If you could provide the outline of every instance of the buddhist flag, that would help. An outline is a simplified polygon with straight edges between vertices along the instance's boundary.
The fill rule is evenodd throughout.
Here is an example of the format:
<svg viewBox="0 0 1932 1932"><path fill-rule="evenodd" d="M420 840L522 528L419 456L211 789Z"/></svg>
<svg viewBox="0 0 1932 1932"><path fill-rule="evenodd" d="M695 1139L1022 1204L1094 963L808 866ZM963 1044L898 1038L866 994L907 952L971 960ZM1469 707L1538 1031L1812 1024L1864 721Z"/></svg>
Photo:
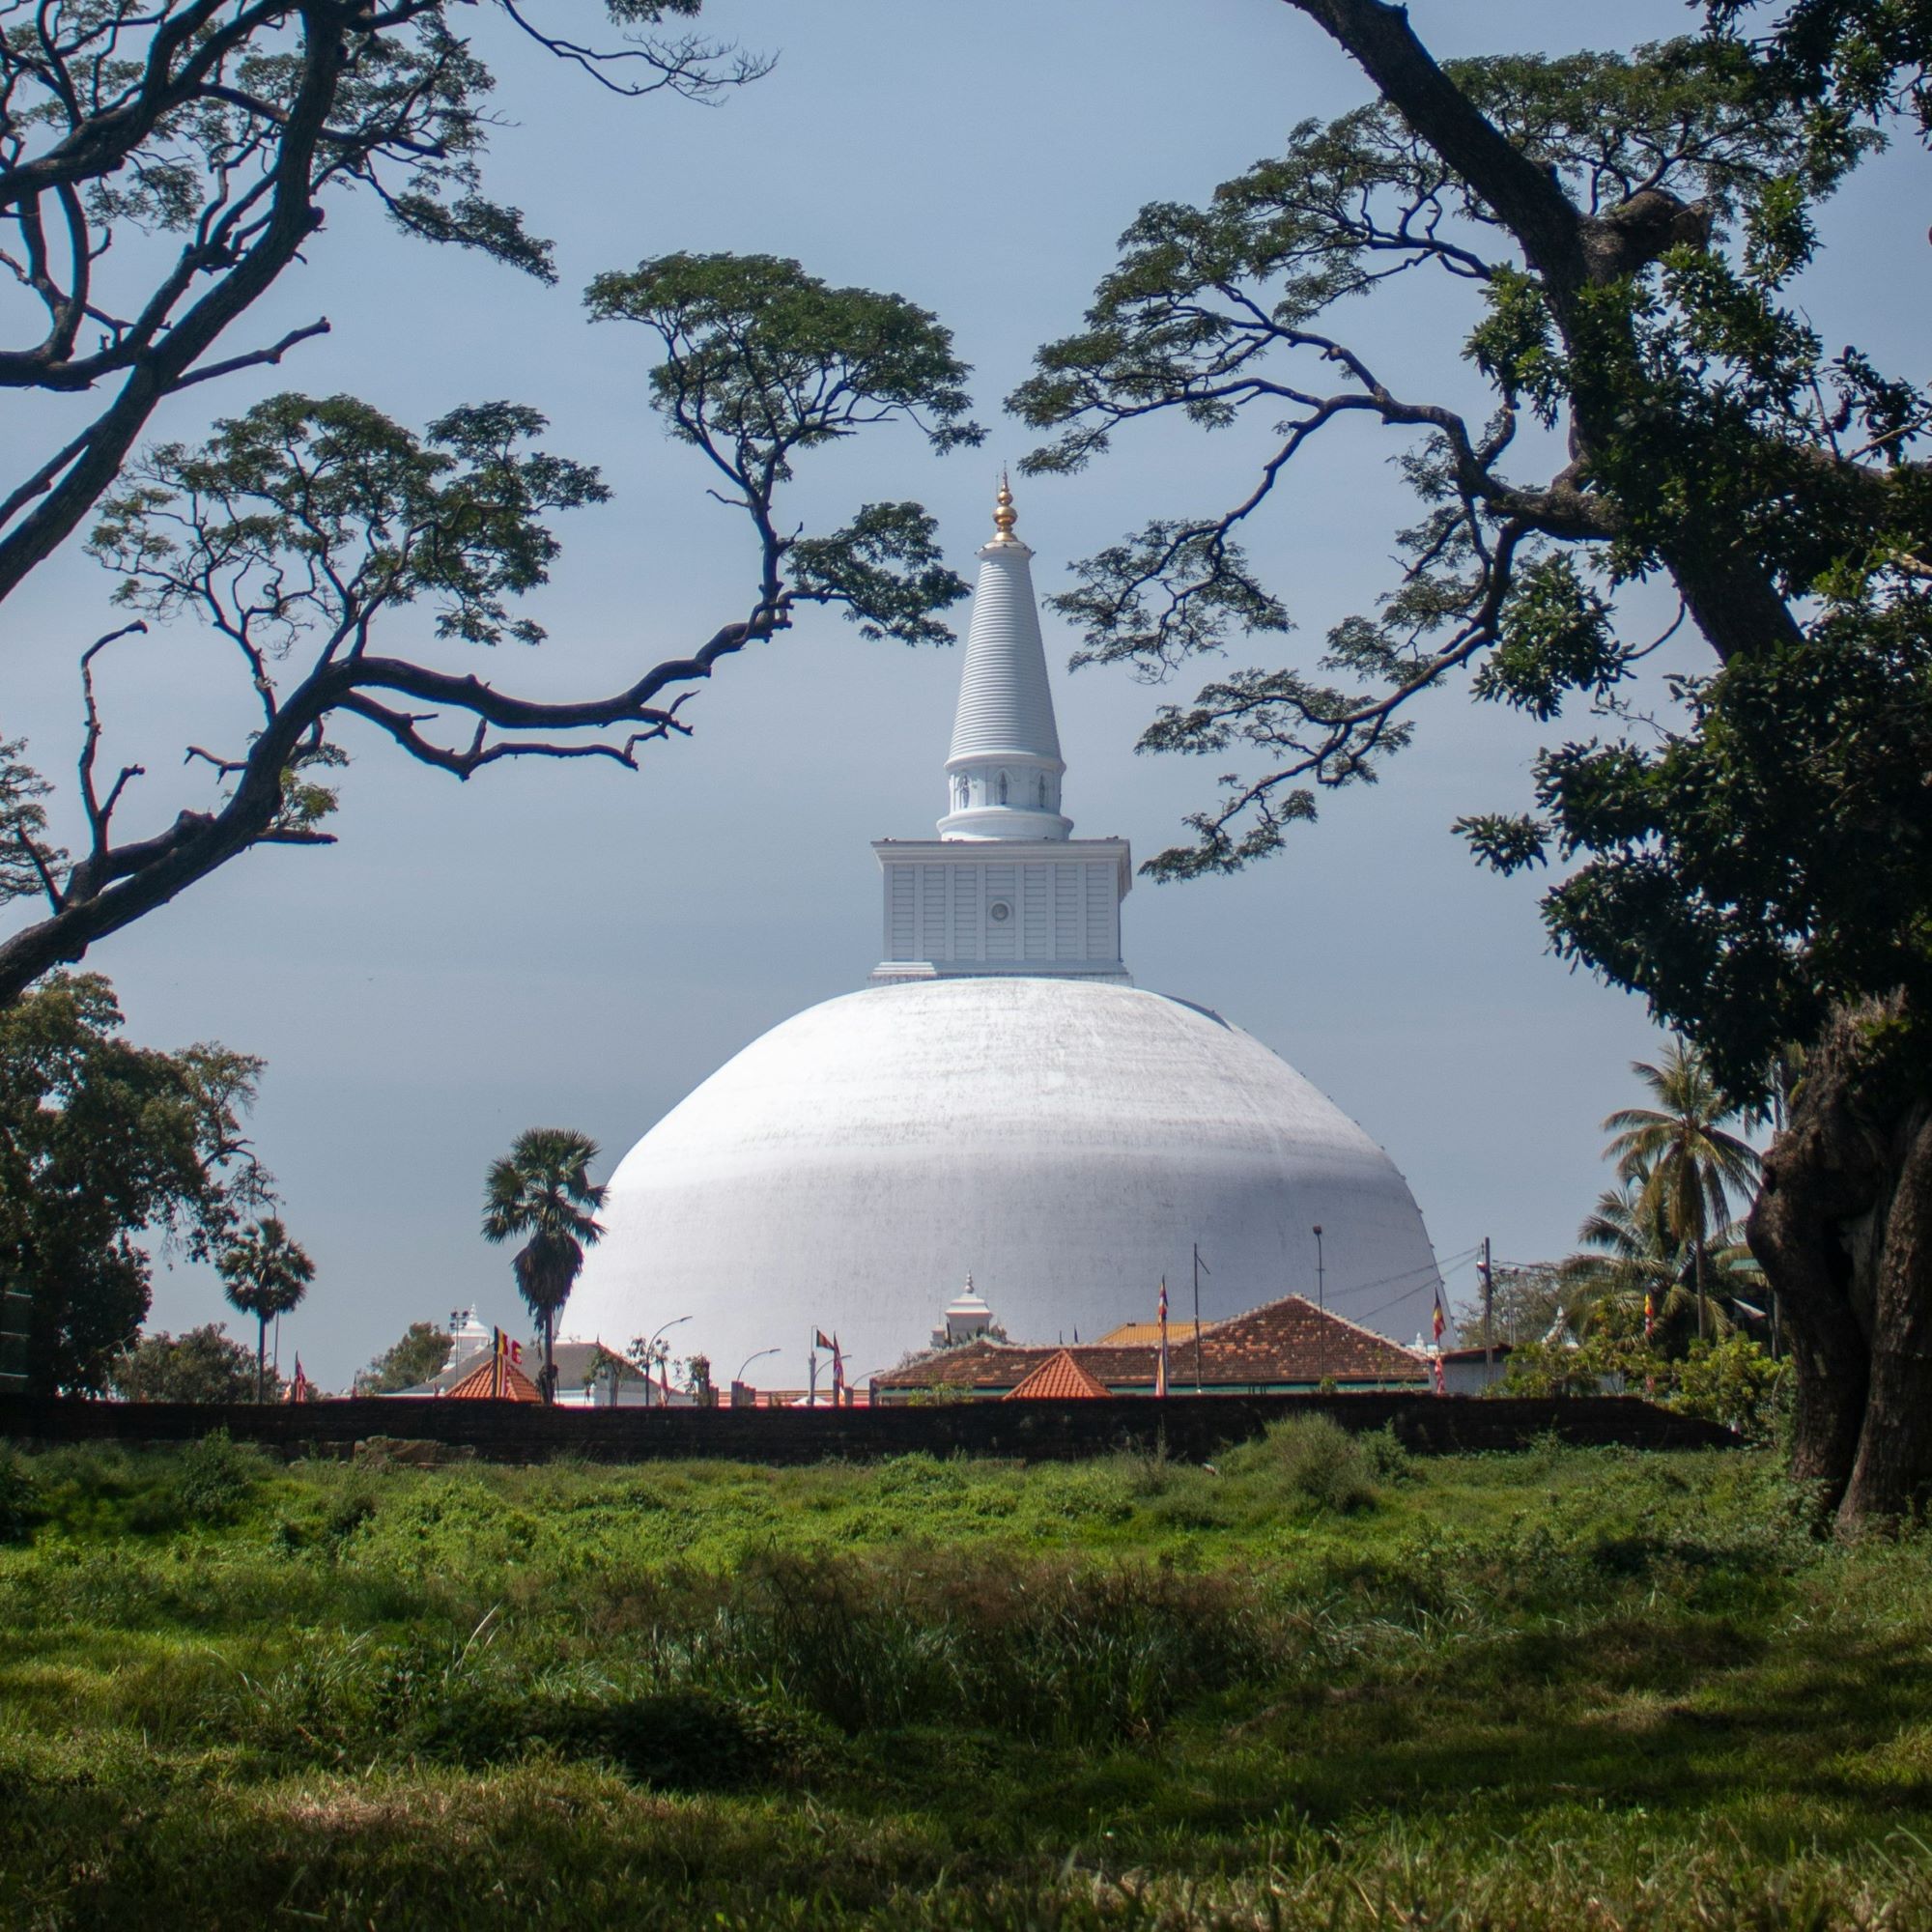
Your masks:
<svg viewBox="0 0 1932 1932"><path fill-rule="evenodd" d="M1433 1314L1433 1336L1438 1348L1445 1330L1445 1318L1441 1301L1438 1295L1435 1301Z"/></svg>
<svg viewBox="0 0 1932 1932"><path fill-rule="evenodd" d="M1647 1289L1644 1299L1644 1337L1647 1342L1652 1339L1655 1322L1655 1301L1654 1291Z"/></svg>
<svg viewBox="0 0 1932 1932"><path fill-rule="evenodd" d="M844 1374L841 1351L835 1332L831 1341L833 1383L835 1406L837 1406L844 1387Z"/></svg>
<svg viewBox="0 0 1932 1932"><path fill-rule="evenodd" d="M1154 1395L1158 1398L1166 1398L1169 1392L1168 1304L1167 1285L1163 1276L1160 1285L1157 1308L1159 1330L1159 1343L1156 1366Z"/></svg>

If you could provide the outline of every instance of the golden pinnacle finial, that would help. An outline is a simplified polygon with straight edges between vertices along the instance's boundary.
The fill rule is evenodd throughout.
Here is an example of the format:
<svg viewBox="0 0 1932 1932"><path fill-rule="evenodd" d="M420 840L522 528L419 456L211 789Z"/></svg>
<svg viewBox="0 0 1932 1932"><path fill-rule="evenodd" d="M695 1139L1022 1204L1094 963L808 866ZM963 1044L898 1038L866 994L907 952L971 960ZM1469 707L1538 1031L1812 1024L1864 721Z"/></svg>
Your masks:
<svg viewBox="0 0 1932 1932"><path fill-rule="evenodd" d="M1013 532L1016 522L1016 513L1007 472L1003 469L993 520L996 527L996 541L1004 542L1014 541Z"/></svg>

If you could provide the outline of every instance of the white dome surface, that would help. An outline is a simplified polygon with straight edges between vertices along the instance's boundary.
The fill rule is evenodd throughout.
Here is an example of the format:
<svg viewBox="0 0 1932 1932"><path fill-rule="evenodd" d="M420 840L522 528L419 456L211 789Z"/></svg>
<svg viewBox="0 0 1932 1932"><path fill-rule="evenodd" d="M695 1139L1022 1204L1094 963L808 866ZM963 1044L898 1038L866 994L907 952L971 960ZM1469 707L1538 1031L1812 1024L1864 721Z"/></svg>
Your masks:
<svg viewBox="0 0 1932 1932"><path fill-rule="evenodd" d="M1193 1243L1201 1244L1203 1319L1226 1318L1289 1293L1316 1293L1314 1225L1323 1227L1328 1307L1392 1331L1413 1327L1438 1279L1429 1238L1405 1180L1384 1152L1301 1075L1257 1039L1198 1006L1122 985L1024 977L942 979L866 989L811 1008L755 1039L668 1113L626 1156L610 1182L603 1240L590 1250L565 1320L571 1332L619 1346L688 1315L667 1337L678 1355L704 1352L721 1388L748 1355L776 1347L749 1378L764 1387L803 1385L811 1330L837 1331L855 1383L922 1349L968 1274L1014 1341L1094 1339L1122 1321L1151 1320L1164 1274L1174 1321L1191 1315Z"/></svg>

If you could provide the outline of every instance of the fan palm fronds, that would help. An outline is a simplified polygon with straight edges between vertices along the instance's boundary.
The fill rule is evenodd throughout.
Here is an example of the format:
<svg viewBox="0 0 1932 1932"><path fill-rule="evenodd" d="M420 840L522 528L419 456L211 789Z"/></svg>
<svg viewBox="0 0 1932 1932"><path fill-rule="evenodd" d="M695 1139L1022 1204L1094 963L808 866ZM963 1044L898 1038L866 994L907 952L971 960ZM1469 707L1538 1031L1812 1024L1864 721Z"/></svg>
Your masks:
<svg viewBox="0 0 1932 1932"><path fill-rule="evenodd" d="M280 1218L269 1214L236 1236L216 1257L215 1264L231 1305L258 1321L257 1402L266 1397L266 1353L268 1322L298 1305L315 1274L315 1265L302 1248L290 1237Z"/></svg>
<svg viewBox="0 0 1932 1932"><path fill-rule="evenodd" d="M519 1292L540 1329L544 1345L543 1385L546 1402L554 1398L554 1353L555 1320L566 1302L582 1264L584 1247L596 1243L604 1231L594 1215L605 1200L605 1189L589 1180L588 1168L600 1153L596 1142L578 1132L559 1128L531 1128L518 1137L509 1154L494 1162L488 1172L482 1232L487 1239L497 1244L524 1235L528 1237L512 1261Z"/></svg>

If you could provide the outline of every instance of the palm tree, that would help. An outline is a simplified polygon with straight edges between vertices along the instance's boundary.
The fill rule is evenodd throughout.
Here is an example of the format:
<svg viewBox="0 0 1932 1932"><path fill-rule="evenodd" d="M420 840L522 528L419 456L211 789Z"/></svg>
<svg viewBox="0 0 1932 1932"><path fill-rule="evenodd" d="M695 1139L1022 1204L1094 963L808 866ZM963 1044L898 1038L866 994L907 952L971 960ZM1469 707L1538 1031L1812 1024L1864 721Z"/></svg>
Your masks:
<svg viewBox="0 0 1932 1932"><path fill-rule="evenodd" d="M561 1128L531 1128L518 1137L509 1155L493 1162L488 1174L482 1233L497 1244L521 1235L529 1237L512 1260L519 1292L541 1329L544 1347L542 1392L546 1403L554 1399L554 1343L556 1317L568 1299L582 1263L584 1246L595 1243L604 1231L593 1215L605 1199L605 1189L590 1182L586 1169L600 1152L596 1143L581 1133Z"/></svg>
<svg viewBox="0 0 1932 1932"><path fill-rule="evenodd" d="M217 1257L215 1265L224 1282L227 1298L237 1310L254 1317L258 1323L257 1402L266 1400L266 1350L268 1323L298 1305L315 1274L315 1264L298 1244L293 1241L280 1218L267 1215L235 1237Z"/></svg>
<svg viewBox="0 0 1932 1932"><path fill-rule="evenodd" d="M1662 1201L1634 1179L1604 1192L1577 1233L1585 1251L1561 1264L1561 1277L1574 1295L1567 1305L1573 1313L1615 1309L1624 1317L1623 1326L1634 1329L1647 1300L1660 1321L1670 1321L1695 1301L1701 1334L1707 1314L1720 1335L1733 1326L1721 1301L1761 1286L1761 1275L1735 1221L1727 1224L1707 1241L1702 1254L1703 1281L1700 1287L1698 1249L1676 1238L1664 1213ZM1714 1284L1722 1293L1710 1299L1706 1292Z"/></svg>
<svg viewBox="0 0 1932 1932"><path fill-rule="evenodd" d="M1743 1202L1754 1194L1760 1178L1760 1156L1744 1139L1724 1130L1724 1122L1740 1119L1740 1110L1720 1091L1696 1048L1673 1039L1660 1066L1636 1061L1632 1068L1648 1086L1658 1105L1613 1112L1602 1124L1613 1137L1605 1152L1616 1162L1620 1180L1637 1187L1645 1215L1656 1218L1679 1247L1690 1248L1701 1336L1709 1275L1707 1264L1714 1235L1721 1239L1733 1221L1732 1196Z"/></svg>

